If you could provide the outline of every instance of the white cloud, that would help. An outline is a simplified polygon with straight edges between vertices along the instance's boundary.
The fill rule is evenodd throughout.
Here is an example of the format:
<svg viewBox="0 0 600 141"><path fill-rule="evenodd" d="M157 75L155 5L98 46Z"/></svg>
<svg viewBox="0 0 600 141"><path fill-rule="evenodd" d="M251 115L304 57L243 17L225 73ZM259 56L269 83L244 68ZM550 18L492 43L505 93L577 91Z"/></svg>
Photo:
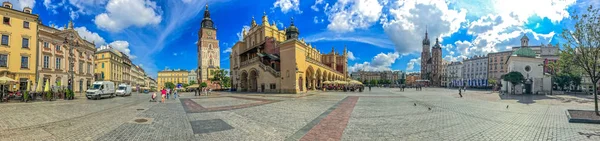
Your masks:
<svg viewBox="0 0 600 141"><path fill-rule="evenodd" d="M248 31L250 28L251 27L244 25L246 26L243 26L242 30L239 32L235 34L238 36L238 41L243 41L243 35L242 35L244 30L246 30L248 33Z"/></svg>
<svg viewBox="0 0 600 141"><path fill-rule="evenodd" d="M110 46L119 51L120 51L126 55L129 56L130 59L134 59L137 57L132 55L130 50L129 47L129 43L127 41L123 41L119 40L120 41L115 41L109 44L109 46Z"/></svg>
<svg viewBox="0 0 600 141"><path fill-rule="evenodd" d="M338 32L350 32L356 29L363 29L367 28L371 26L378 21L381 15L383 6L376 0L339 0L329 9L327 3L325 10L327 16L330 23L327 27L330 30Z"/></svg>
<svg viewBox="0 0 600 141"><path fill-rule="evenodd" d="M314 16L313 21L315 24L322 23L324 22L324 19L320 19L316 16Z"/></svg>
<svg viewBox="0 0 600 141"><path fill-rule="evenodd" d="M60 0L56 0L53 3L52 0L44 0L43 3L43 4L47 10L51 11L53 15L54 14L58 14L58 12L56 10L57 8L62 7L65 5L66 1L67 0L61 0L59 1L61 2L56 2Z"/></svg>
<svg viewBox="0 0 600 141"><path fill-rule="evenodd" d="M427 28L431 45L435 43L435 38L442 37L447 37L456 32L460 29L462 23L466 21L466 14L467 10L463 9L449 9L448 4L442 0L420 0L416 1L399 1L391 3L389 10L389 15L382 16L381 21L385 32L394 43L397 51L401 53L414 53L421 52L422 42L424 38L426 29Z"/></svg>
<svg viewBox="0 0 600 141"><path fill-rule="evenodd" d="M348 55L347 53L348 57L349 60L355 60L359 58L357 57L355 57L353 53L354 52L348 51Z"/></svg>
<svg viewBox="0 0 600 141"><path fill-rule="evenodd" d="M519 46L521 37L526 33L530 40L529 45L538 45L542 43L546 44L550 42L555 33L541 34L535 32L523 26L529 22L529 18L533 16L538 16L541 18L547 18L557 24L564 19L569 17L568 7L575 4L576 0L529 0L525 1L519 0L490 0L487 7L477 3L457 3L456 7L470 7L474 10L480 10L477 8L490 9L485 13L477 13L480 18L472 22L467 26L468 34L475 36L469 43L462 42L461 46L457 45L460 56L468 56L485 54L486 53L506 50L513 46ZM536 8L525 8L530 6L534 4Z"/></svg>
<svg viewBox="0 0 600 141"><path fill-rule="evenodd" d="M69 3L76 9L70 9L70 11L71 11L78 14L82 14L86 15L95 14L103 10L104 6L109 0L69 0Z"/></svg>
<svg viewBox="0 0 600 141"><path fill-rule="evenodd" d="M181 0L185 3L189 3L193 1L192 0Z"/></svg>
<svg viewBox="0 0 600 141"><path fill-rule="evenodd" d="M230 47L226 49L221 53L231 53L232 52L232 48Z"/></svg>
<svg viewBox="0 0 600 141"><path fill-rule="evenodd" d="M24 7L30 7L31 9L35 9L34 8L36 1L34 0L8 0L8 2L9 2L13 5L13 9L17 10L22 11ZM1 2L7 1L5 0Z"/></svg>
<svg viewBox="0 0 600 141"><path fill-rule="evenodd" d="M326 32L319 33L308 36L305 40L307 42L333 41L347 41L358 42L372 45L378 47L386 49L394 49L394 44L384 36L376 34L369 32L360 32L346 33L342 33L330 31L326 31Z"/></svg>
<svg viewBox="0 0 600 141"><path fill-rule="evenodd" d="M88 28L84 27L77 27L75 28L74 28L78 33L81 37L90 42L92 42L96 44L96 46L98 46L106 44L105 39L101 37L98 33L92 32L86 29Z"/></svg>
<svg viewBox="0 0 600 141"><path fill-rule="evenodd" d="M178 54L177 53L173 53L173 56L177 56Z"/></svg>
<svg viewBox="0 0 600 141"><path fill-rule="evenodd" d="M323 2L323 0L316 0L314 5L311 6L311 10L312 9L315 11L319 11L319 8L318 10L317 5L324 3Z"/></svg>
<svg viewBox="0 0 600 141"><path fill-rule="evenodd" d="M416 66L414 65L420 65L421 59L420 57L416 59L411 59L407 64L406 72L407 71L413 71L414 67Z"/></svg>
<svg viewBox="0 0 600 141"><path fill-rule="evenodd" d="M159 7L157 7L156 3L148 0L110 0L106 6L106 13L103 13L96 16L94 20L95 24L100 28L108 31L115 32L121 31L122 29L127 28L131 26L142 27L148 25L154 25L160 23L162 19L160 13L161 12Z"/></svg>
<svg viewBox="0 0 600 141"><path fill-rule="evenodd" d="M372 62L355 63L354 65L349 67L349 72L364 71L378 71L391 70L391 66L399 57L400 59L400 55L396 52L392 53L390 52L386 54L384 53L380 53L374 57L371 61Z"/></svg>
<svg viewBox="0 0 600 141"><path fill-rule="evenodd" d="M297 11L298 13L302 13L302 12L299 7L300 3L299 4L299 0L278 0L272 5L274 6L273 9L279 7L283 13L286 13L290 11Z"/></svg>

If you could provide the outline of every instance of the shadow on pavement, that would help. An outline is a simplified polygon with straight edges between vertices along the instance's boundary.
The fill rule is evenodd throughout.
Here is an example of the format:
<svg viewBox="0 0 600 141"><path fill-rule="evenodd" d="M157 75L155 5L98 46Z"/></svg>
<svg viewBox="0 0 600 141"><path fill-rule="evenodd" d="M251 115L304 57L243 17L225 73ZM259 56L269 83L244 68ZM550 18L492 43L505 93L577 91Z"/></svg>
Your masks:
<svg viewBox="0 0 600 141"><path fill-rule="evenodd" d="M549 97L545 95L530 95L524 94L522 95L500 95L501 100L517 100L517 102L524 104L530 104L535 103L536 100L553 99L557 99L553 97Z"/></svg>
<svg viewBox="0 0 600 141"><path fill-rule="evenodd" d="M594 102L592 98L586 96L570 95L533 95L524 94L520 95L500 95L501 100L516 100L520 103L527 104L535 103L536 100L547 100L545 99L551 100L555 100L559 101L563 103L568 103L572 102L581 103L589 103Z"/></svg>

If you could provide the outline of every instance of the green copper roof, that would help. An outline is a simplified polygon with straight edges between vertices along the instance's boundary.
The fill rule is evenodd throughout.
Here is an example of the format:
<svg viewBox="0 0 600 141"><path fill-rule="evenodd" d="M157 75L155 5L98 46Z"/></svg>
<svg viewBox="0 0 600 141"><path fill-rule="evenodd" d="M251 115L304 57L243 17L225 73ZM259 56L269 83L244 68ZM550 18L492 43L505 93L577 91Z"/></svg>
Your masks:
<svg viewBox="0 0 600 141"><path fill-rule="evenodd" d="M534 58L536 57L536 53L531 49L528 47L521 47L521 48L514 52L513 51L513 55L519 56L522 57L529 57Z"/></svg>

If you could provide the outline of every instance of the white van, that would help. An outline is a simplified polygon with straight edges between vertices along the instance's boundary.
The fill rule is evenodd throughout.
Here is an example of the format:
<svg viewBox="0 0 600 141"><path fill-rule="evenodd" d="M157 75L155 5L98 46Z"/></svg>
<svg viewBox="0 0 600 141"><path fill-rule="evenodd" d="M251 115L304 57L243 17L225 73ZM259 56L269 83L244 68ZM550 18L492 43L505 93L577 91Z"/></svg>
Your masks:
<svg viewBox="0 0 600 141"><path fill-rule="evenodd" d="M111 98L115 96L115 86L113 82L109 81L97 81L92 84L91 88L89 88L86 92L86 97L89 99L100 99L106 97L111 97Z"/></svg>
<svg viewBox="0 0 600 141"><path fill-rule="evenodd" d="M116 95L119 96L131 96L132 90L131 86L126 84L120 84L117 89L116 91Z"/></svg>

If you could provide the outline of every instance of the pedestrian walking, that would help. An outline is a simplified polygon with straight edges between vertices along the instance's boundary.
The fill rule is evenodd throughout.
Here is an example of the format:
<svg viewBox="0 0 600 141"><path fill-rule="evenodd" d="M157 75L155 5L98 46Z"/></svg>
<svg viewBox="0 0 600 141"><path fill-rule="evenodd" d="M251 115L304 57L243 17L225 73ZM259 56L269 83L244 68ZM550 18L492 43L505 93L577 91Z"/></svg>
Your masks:
<svg viewBox="0 0 600 141"><path fill-rule="evenodd" d="M174 93L174 101L178 96L178 92L175 88Z"/></svg>
<svg viewBox="0 0 600 141"><path fill-rule="evenodd" d="M166 89L166 99L169 99L170 91L170 89Z"/></svg>
<svg viewBox="0 0 600 141"><path fill-rule="evenodd" d="M166 96L167 92L165 88L163 87L161 91L161 95L162 97L161 102L164 103L165 101Z"/></svg>
<svg viewBox="0 0 600 141"><path fill-rule="evenodd" d="M463 95L462 97L462 91L460 87L459 88L459 95L462 99Z"/></svg>
<svg viewBox="0 0 600 141"><path fill-rule="evenodd" d="M369 85L369 91L371 91L371 85Z"/></svg>

